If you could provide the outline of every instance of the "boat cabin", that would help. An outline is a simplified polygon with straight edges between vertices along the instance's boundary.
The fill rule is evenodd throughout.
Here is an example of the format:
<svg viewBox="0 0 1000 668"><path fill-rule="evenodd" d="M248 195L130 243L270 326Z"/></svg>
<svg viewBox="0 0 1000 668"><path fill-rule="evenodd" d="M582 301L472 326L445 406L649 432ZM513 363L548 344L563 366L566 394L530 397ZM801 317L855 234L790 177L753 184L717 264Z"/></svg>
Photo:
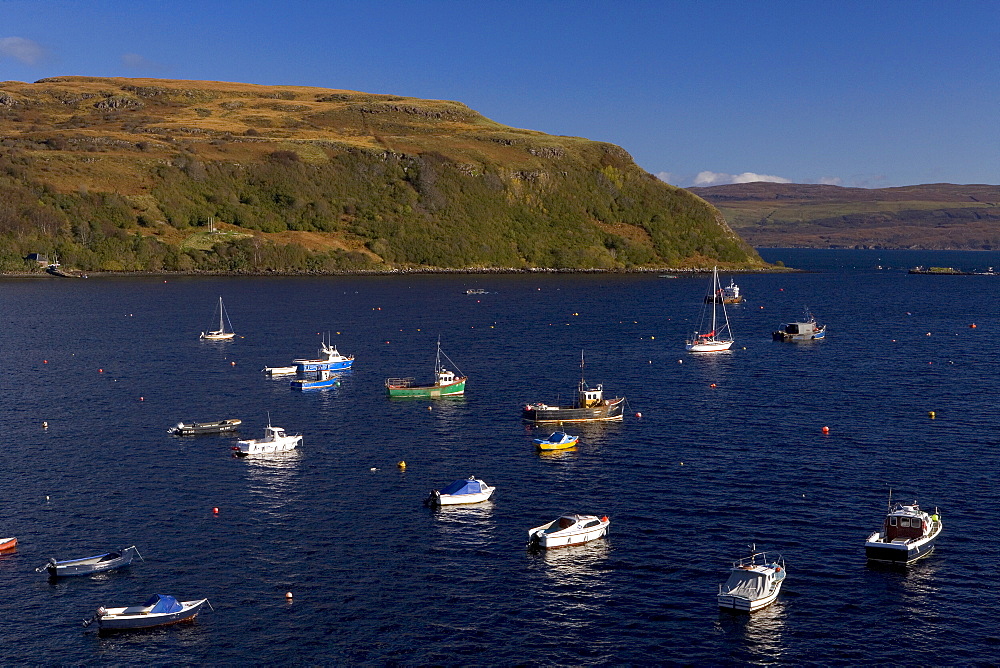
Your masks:
<svg viewBox="0 0 1000 668"><path fill-rule="evenodd" d="M603 391L603 385L599 384L594 388L589 388L581 381L578 390L578 407L587 408L598 406L604 404Z"/></svg>
<svg viewBox="0 0 1000 668"><path fill-rule="evenodd" d="M915 502L911 505L897 504L887 516L884 524L886 541L890 542L898 539L907 540L920 538L930 532L933 519L925 512L921 511Z"/></svg>
<svg viewBox="0 0 1000 668"><path fill-rule="evenodd" d="M818 329L815 322L809 321L811 322L802 322L790 323L782 325L781 330L785 333L791 335L810 335L816 333Z"/></svg>
<svg viewBox="0 0 1000 668"><path fill-rule="evenodd" d="M456 377L454 373L450 371L443 367L441 367L437 374L437 385L442 386L455 382Z"/></svg>

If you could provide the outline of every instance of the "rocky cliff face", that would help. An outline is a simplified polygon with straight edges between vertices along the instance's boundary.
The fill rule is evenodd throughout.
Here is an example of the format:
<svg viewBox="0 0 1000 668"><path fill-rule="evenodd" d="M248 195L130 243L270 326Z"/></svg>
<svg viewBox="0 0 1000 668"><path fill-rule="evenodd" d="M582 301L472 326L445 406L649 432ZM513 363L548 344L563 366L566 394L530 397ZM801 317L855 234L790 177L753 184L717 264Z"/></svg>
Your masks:
<svg viewBox="0 0 1000 668"><path fill-rule="evenodd" d="M636 166L626 151L615 145L501 126L459 103L325 89L210 82L59 77L33 83L0 82L0 196L0 231L7 250L0 267L8 270L28 251L57 252L65 259L91 270L336 271L421 267L458 268L547 268L620 270L646 267L761 266L760 258L703 199L659 181Z"/></svg>

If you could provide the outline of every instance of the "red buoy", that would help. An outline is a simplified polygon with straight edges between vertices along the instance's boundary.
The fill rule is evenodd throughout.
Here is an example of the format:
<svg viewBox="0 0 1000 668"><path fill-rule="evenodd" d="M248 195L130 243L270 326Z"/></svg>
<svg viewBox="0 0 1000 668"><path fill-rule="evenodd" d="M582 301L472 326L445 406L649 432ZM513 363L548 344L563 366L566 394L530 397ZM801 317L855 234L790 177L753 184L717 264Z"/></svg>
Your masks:
<svg viewBox="0 0 1000 668"><path fill-rule="evenodd" d="M822 429L822 431L824 434L829 433L830 430L828 426L824 426Z"/></svg>
<svg viewBox="0 0 1000 668"><path fill-rule="evenodd" d="M218 514L219 512L219 508L214 506L212 510L214 514Z"/></svg>

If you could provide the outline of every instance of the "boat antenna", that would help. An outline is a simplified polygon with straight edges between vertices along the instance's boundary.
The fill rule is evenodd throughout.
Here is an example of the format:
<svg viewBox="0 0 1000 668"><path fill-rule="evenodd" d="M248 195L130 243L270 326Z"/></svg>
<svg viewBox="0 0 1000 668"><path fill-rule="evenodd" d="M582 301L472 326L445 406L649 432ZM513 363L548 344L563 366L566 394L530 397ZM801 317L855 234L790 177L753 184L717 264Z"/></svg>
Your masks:
<svg viewBox="0 0 1000 668"><path fill-rule="evenodd" d="M268 425L266 426L270 427L271 426L271 422L270 415L269 411L267 411Z"/></svg>
<svg viewBox="0 0 1000 668"><path fill-rule="evenodd" d="M890 485L889 489L888 506L888 511L891 512L892 510L892 489Z"/></svg>
<svg viewBox="0 0 1000 668"><path fill-rule="evenodd" d="M580 388L582 389L586 386L585 379L584 369L585 365L584 354L584 350L581 350L581 365L580 363L581 371L581 375Z"/></svg>

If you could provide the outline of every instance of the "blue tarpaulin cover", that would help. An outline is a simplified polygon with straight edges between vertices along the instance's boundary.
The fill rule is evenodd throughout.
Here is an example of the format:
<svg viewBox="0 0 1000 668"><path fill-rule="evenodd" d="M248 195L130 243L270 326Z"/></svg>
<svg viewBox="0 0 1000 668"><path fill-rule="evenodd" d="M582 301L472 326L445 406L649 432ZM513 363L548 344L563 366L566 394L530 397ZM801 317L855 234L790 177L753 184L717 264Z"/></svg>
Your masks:
<svg viewBox="0 0 1000 668"><path fill-rule="evenodd" d="M182 606L175 597L164 595L155 594L145 602L144 607L153 606L150 613L168 613L177 612L183 610Z"/></svg>
<svg viewBox="0 0 1000 668"><path fill-rule="evenodd" d="M468 479L469 480L459 480L452 483L439 491L441 495L448 495L477 494L482 492L480 481Z"/></svg>

